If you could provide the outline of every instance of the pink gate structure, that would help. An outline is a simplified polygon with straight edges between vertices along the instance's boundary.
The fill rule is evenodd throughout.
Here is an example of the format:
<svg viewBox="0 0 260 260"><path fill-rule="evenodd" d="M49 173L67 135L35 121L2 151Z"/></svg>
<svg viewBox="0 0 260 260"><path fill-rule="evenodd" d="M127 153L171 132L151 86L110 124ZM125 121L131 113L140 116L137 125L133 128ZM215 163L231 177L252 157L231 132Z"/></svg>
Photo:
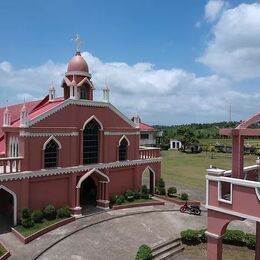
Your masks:
<svg viewBox="0 0 260 260"><path fill-rule="evenodd" d="M222 260L222 241L227 227L230 222L236 220L243 220L248 219L256 222L256 242L255 259L260 260L260 159L257 159L255 165L244 167L244 140L246 136L253 137L260 137L260 128L249 127L260 120L260 113L258 113L242 123L234 129L221 129L219 134L232 137L232 170L225 170L212 168L207 170L206 181L206 207L208 210L208 225L206 233L207 237L207 250L208 260Z"/></svg>

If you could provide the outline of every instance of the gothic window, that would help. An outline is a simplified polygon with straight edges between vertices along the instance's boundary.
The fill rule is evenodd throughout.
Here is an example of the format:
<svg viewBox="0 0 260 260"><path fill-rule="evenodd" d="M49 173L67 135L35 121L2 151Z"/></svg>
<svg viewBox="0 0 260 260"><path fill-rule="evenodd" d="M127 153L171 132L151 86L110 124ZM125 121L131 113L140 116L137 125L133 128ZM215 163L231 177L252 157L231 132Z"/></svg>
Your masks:
<svg viewBox="0 0 260 260"><path fill-rule="evenodd" d="M56 140L51 139L46 146L45 150L44 151L44 168L50 168L57 167L58 157L58 150L59 146L58 145L55 141Z"/></svg>
<svg viewBox="0 0 260 260"><path fill-rule="evenodd" d="M80 99L85 99L86 100L87 99L87 95L86 88L85 87L81 87L80 90Z"/></svg>
<svg viewBox="0 0 260 260"><path fill-rule="evenodd" d="M122 161L127 160L127 149L128 143L126 139L124 138L123 138L120 143L119 146L119 161Z"/></svg>
<svg viewBox="0 0 260 260"><path fill-rule="evenodd" d="M100 127L98 123L93 119L85 126L83 133L83 164L91 164L96 163L98 162L99 144L99 131Z"/></svg>

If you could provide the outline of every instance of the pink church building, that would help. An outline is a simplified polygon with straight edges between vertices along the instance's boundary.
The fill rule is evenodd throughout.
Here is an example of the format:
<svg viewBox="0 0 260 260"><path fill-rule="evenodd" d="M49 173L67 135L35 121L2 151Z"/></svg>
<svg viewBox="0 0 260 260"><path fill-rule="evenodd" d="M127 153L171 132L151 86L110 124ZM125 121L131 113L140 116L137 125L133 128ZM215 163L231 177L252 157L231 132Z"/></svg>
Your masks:
<svg viewBox="0 0 260 260"><path fill-rule="evenodd" d="M12 225L17 225L21 208L40 209L51 203L56 207L68 205L73 215L80 215L83 208L91 204L104 209L108 209L110 197L114 194L121 194L128 190L141 190L143 172L148 172L150 180L150 190L153 194L156 181L160 178L161 163L160 150L156 148L139 149L140 130L136 125L109 102L109 90L106 86L103 91L104 98L102 102L93 100L93 95L95 88L92 81L88 66L78 50L70 62L61 84L64 93L62 97L55 98L55 89L53 85L49 90L49 95L40 101L28 102L21 105L15 105L0 109L0 217L9 218Z"/></svg>
<svg viewBox="0 0 260 260"><path fill-rule="evenodd" d="M242 221L247 219L256 222L256 246L255 259L260 260L260 160L258 159L255 165L244 167L244 141L245 137L260 136L260 129L250 127L251 125L260 121L260 112L242 123L234 129L221 129L219 134L232 137L232 170L227 171L220 169L208 169L206 177L206 207L208 210L208 219L207 236L208 242L207 246L208 260L222 260L222 240L229 223L233 221Z"/></svg>

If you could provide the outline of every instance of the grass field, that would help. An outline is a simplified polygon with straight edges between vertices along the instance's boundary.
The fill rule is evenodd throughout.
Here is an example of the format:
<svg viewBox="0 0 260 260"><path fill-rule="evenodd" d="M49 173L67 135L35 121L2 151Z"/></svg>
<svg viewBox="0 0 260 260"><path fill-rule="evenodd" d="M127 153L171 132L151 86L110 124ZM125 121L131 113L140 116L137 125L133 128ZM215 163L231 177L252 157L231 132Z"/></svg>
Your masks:
<svg viewBox="0 0 260 260"><path fill-rule="evenodd" d="M199 143L203 145L214 145L218 143L218 144L227 145L231 145L232 141L232 139L230 138L221 138L217 139L199 139ZM260 139L254 139L250 138L252 139L245 139L244 143L247 144L255 146L260 146Z"/></svg>
<svg viewBox="0 0 260 260"><path fill-rule="evenodd" d="M172 151L161 151L162 161L162 177L166 182L169 181L178 185L184 185L188 187L195 188L204 191L205 189L205 178L206 170L211 164L219 168L227 170L231 169L231 154L227 153L214 153L213 159L211 159L211 153L207 153L205 152L197 154L189 154L171 150ZM254 165L257 158L257 156L253 155L245 155L245 166Z"/></svg>

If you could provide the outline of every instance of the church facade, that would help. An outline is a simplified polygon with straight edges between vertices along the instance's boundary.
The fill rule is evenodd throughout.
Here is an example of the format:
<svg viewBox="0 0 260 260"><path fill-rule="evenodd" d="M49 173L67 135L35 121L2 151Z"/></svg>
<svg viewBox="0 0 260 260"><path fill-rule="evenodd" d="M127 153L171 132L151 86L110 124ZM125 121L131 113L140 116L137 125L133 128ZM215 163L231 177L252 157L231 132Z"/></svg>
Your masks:
<svg viewBox="0 0 260 260"><path fill-rule="evenodd" d="M91 80L88 65L78 50L75 55L70 61L61 85L63 89L63 97L55 98L55 88L51 87L47 96L43 100L25 103L21 105L15 105L0 109L0 147L0 215L10 216L12 224L17 225L21 208L40 209L49 204L56 206L69 206L73 215L80 215L83 208L89 203L93 203L98 207L105 209L109 207L109 201L112 195L119 195L128 190L133 190L137 191L141 189L143 173L148 171L150 180L150 191L153 192L156 183L159 179L161 166L160 150L156 148L139 149L140 130L136 125L109 102L109 89L104 87L104 102L93 101L93 93L95 88Z"/></svg>

